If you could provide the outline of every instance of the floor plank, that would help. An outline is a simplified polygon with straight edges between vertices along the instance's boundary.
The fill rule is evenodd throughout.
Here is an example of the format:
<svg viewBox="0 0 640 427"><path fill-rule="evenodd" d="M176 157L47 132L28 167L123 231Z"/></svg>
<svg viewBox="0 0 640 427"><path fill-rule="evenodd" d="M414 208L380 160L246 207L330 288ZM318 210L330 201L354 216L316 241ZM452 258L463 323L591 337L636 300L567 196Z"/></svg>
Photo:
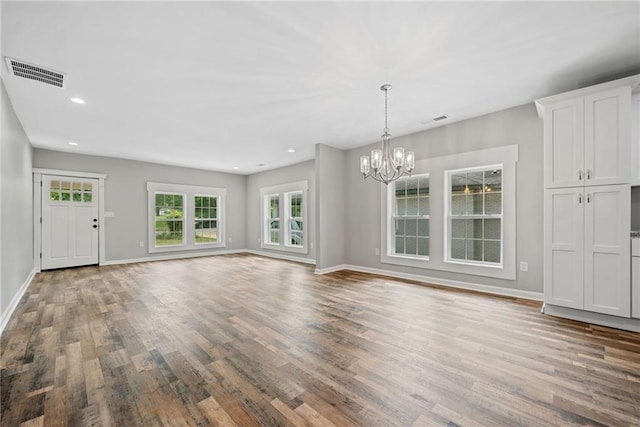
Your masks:
<svg viewBox="0 0 640 427"><path fill-rule="evenodd" d="M640 334L541 315L539 303L420 284L357 272L339 272L321 276L315 275L311 266L244 254L51 271L37 274L0 338L0 425L5 426L109 425L222 426L288 425L295 426L516 426L585 425L640 426Z"/></svg>

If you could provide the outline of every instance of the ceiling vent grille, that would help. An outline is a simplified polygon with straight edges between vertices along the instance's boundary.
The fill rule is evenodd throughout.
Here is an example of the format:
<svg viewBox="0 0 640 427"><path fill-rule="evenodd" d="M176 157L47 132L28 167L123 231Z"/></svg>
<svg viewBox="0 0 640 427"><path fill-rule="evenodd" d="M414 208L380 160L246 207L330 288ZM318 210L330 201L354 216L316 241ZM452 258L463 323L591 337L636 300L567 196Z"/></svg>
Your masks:
<svg viewBox="0 0 640 427"><path fill-rule="evenodd" d="M14 59L6 57L8 67L11 73L15 76L37 81L50 85L62 88L64 87L64 74L53 70Z"/></svg>
<svg viewBox="0 0 640 427"><path fill-rule="evenodd" d="M433 122L434 120L435 122L444 120L448 118L449 117L445 115L441 115L443 116L440 116L433 118Z"/></svg>

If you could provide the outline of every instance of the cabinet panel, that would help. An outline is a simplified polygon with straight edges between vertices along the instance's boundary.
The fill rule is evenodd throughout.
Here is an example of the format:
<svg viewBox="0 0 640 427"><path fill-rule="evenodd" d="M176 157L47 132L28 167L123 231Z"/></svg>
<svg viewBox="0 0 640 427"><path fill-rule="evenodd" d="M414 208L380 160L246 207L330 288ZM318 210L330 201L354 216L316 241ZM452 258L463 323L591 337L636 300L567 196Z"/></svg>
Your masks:
<svg viewBox="0 0 640 427"><path fill-rule="evenodd" d="M580 98L559 102L549 106L545 111L544 129L545 151L545 188L551 188L577 186L584 185L583 176L584 152L584 115L583 98Z"/></svg>
<svg viewBox="0 0 640 427"><path fill-rule="evenodd" d="M632 317L636 318L640 318L640 257L635 257L635 255L632 259Z"/></svg>
<svg viewBox="0 0 640 427"><path fill-rule="evenodd" d="M631 184L635 186L640 186L640 93L636 93L632 95L631 104L631 153L632 157L631 168Z"/></svg>
<svg viewBox="0 0 640 427"><path fill-rule="evenodd" d="M544 266L544 298L546 303L567 307L581 309L583 308L584 240L584 199L581 189L571 188L563 188L545 191L545 212L544 229L545 237Z"/></svg>
<svg viewBox="0 0 640 427"><path fill-rule="evenodd" d="M584 137L585 144L584 161L585 185L602 185L630 183L630 165L629 161L630 145L630 87L622 87L587 96L584 99L585 126Z"/></svg>
<svg viewBox="0 0 640 427"><path fill-rule="evenodd" d="M585 187L585 229L584 252L585 271L584 294L584 306L585 310L626 317L630 317L630 254L629 235L630 213L630 187L626 185Z"/></svg>

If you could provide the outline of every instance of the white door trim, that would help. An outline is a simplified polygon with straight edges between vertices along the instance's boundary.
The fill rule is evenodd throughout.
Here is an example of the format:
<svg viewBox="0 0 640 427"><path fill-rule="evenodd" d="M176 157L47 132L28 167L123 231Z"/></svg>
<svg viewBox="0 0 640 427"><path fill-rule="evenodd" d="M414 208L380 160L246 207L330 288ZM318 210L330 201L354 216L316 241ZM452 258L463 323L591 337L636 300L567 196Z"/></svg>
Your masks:
<svg viewBox="0 0 640 427"><path fill-rule="evenodd" d="M107 177L106 174L83 172L33 168L33 204L34 208L33 223L34 271L41 272L42 268L41 258L42 250L42 232L41 228L42 208L41 192L42 180L42 175L67 176L73 177L92 178L99 180L99 189L98 194L99 200L99 265L105 264L105 232L104 209L104 184Z"/></svg>

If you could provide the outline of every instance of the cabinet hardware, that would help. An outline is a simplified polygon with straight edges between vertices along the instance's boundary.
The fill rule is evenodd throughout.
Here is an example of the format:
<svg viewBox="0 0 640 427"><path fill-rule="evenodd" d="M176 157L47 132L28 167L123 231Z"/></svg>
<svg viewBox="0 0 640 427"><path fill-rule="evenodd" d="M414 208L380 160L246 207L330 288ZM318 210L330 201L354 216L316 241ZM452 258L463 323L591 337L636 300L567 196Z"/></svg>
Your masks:
<svg viewBox="0 0 640 427"><path fill-rule="evenodd" d="M587 203L591 203L591 195L589 192L587 195Z"/></svg>
<svg viewBox="0 0 640 427"><path fill-rule="evenodd" d="M578 172L578 179L581 180L583 179L583 172L584 171L580 170Z"/></svg>
<svg viewBox="0 0 640 427"><path fill-rule="evenodd" d="M582 202L582 194L580 194L582 193L578 194L578 201L580 205Z"/></svg>
<svg viewBox="0 0 640 427"><path fill-rule="evenodd" d="M587 180L590 180L591 178L591 170L589 169L587 169Z"/></svg>

